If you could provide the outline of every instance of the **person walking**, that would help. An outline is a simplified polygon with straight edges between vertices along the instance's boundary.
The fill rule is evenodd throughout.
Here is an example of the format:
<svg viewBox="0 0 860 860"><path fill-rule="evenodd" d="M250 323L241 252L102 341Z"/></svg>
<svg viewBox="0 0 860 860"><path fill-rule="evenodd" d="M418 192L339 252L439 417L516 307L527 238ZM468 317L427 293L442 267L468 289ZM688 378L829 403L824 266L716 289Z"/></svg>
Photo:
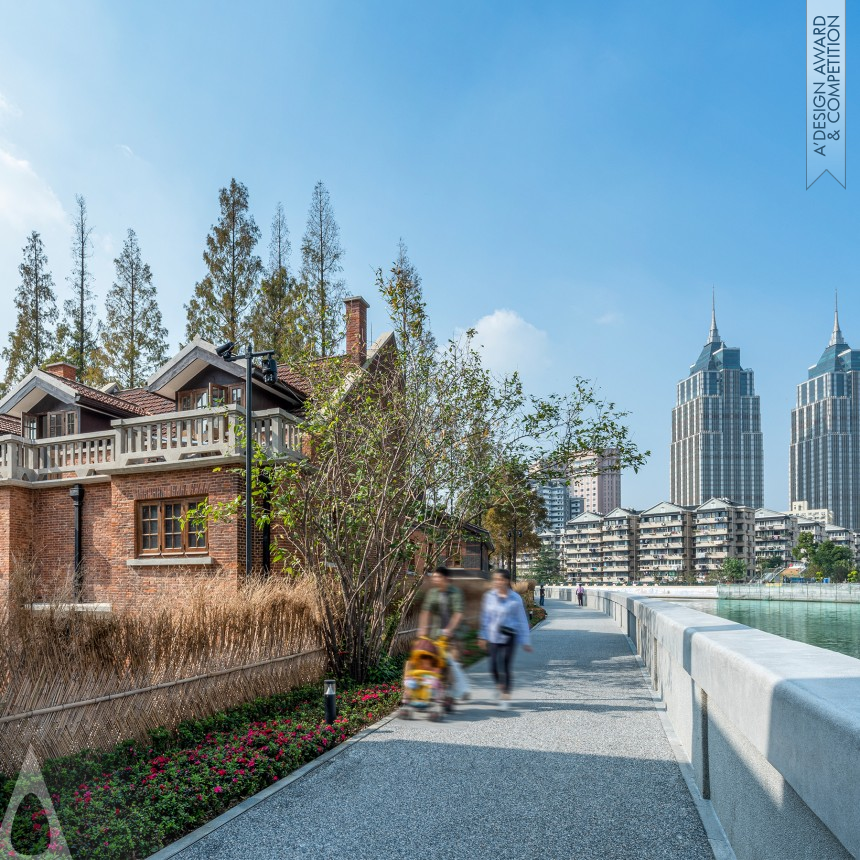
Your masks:
<svg viewBox="0 0 860 860"><path fill-rule="evenodd" d="M580 582L576 590L577 601L579 606L584 606L584 597L585 591L583 586L581 582Z"/></svg>
<svg viewBox="0 0 860 860"><path fill-rule="evenodd" d="M512 669L514 654L517 644L521 644L525 651L531 652L529 624L522 598L511 587L511 573L506 570L495 570L492 577L492 588L484 594L481 611L481 620L478 645L489 652L491 672L496 685L499 704L502 709L508 709L511 693L513 676Z"/></svg>
<svg viewBox="0 0 860 860"><path fill-rule="evenodd" d="M545 585L541 582L539 589L539 604L542 608L544 606L545 594Z"/></svg>
<svg viewBox="0 0 860 860"><path fill-rule="evenodd" d="M468 679L459 663L460 655L459 629L463 616L464 600L462 590L450 583L450 569L441 565L436 567L432 575L433 585L426 594L418 620L418 638L429 636L435 639L444 635L448 640L448 653L453 677L452 698L464 700L471 694Z"/></svg>

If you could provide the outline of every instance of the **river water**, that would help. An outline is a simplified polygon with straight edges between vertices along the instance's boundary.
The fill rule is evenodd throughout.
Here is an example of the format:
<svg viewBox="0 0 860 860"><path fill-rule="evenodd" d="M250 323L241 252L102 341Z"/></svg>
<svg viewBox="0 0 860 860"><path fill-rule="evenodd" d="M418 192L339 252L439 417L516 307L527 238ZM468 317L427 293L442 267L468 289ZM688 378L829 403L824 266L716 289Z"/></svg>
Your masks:
<svg viewBox="0 0 860 860"><path fill-rule="evenodd" d="M685 606L787 638L840 652L860 659L860 604L766 600L699 599L678 601Z"/></svg>

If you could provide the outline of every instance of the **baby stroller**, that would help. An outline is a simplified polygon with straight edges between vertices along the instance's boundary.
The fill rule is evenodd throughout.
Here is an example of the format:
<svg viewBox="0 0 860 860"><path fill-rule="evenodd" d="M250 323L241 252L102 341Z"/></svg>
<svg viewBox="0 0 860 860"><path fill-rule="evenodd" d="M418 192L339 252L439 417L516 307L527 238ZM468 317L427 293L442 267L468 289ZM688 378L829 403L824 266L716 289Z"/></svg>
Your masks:
<svg viewBox="0 0 860 860"><path fill-rule="evenodd" d="M425 638L418 639L414 644L404 670L403 697L398 716L408 720L415 714L425 710L430 721L441 721L446 710L451 710L452 700L447 695L448 679L447 641L444 636L435 641Z"/></svg>

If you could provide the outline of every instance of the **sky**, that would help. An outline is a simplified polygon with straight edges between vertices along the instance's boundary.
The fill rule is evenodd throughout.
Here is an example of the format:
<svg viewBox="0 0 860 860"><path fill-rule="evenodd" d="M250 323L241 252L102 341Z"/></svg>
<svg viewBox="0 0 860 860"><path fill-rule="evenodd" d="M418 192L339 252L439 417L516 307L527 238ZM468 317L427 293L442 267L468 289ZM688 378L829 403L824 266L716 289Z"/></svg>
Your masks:
<svg viewBox="0 0 860 860"><path fill-rule="evenodd" d="M26 235L41 232L60 301L69 296L71 225L76 193L85 196L94 232L94 287L100 312L127 229L134 228L154 278L173 349L185 338L185 305L205 271L202 256L206 234L218 216L218 191L234 177L247 186L264 256L276 204L283 202L291 233L295 267L314 182L326 183L341 232L347 291L367 297L373 334L386 330L386 316L374 287L374 269L388 268L402 237L421 276L436 338L476 326L488 363L501 374L517 368L534 394L569 391L574 376L587 377L627 415L635 442L652 455L639 474L622 477L622 504L642 509L668 497L671 418L676 388L708 338L713 286L720 334L755 372L765 446L765 505L787 508L790 414L798 384L826 346L832 326L834 290L838 288L841 327L850 345L860 345L858 214L852 178L855 148L848 134L847 191L827 176L805 190L805 4L801 2L507 2L147 2L3 2L0 65L0 342L14 325L13 299Z"/></svg>

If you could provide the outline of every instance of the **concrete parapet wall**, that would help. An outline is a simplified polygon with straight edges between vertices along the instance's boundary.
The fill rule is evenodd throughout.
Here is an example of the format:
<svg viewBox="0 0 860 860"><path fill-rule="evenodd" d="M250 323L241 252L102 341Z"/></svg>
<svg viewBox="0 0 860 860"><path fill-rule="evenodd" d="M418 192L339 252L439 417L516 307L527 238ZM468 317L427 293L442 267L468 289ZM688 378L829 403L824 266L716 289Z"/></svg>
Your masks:
<svg viewBox="0 0 860 860"><path fill-rule="evenodd" d="M860 857L860 779L860 660L779 637L665 601L604 589L586 589L587 605L612 617L634 645L645 664L674 729L691 762L701 794L710 799L739 860L792 860ZM572 589L551 589L547 596L576 600Z"/></svg>

